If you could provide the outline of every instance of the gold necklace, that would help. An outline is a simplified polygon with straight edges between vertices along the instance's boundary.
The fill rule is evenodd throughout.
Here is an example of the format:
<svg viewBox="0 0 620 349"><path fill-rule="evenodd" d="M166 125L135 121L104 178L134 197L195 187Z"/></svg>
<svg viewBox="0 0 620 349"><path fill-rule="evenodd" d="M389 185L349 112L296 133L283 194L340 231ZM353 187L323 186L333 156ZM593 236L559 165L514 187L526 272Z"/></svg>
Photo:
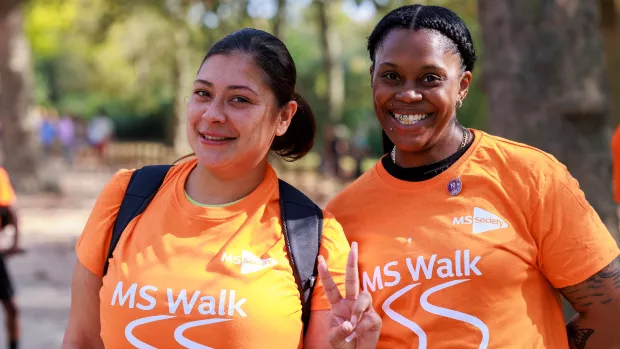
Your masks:
<svg viewBox="0 0 620 349"><path fill-rule="evenodd" d="M469 140L469 131L462 125L460 125L463 132L462 141L457 151L461 149L466 145ZM391 152L391 158L393 163L395 164L395 145Z"/></svg>

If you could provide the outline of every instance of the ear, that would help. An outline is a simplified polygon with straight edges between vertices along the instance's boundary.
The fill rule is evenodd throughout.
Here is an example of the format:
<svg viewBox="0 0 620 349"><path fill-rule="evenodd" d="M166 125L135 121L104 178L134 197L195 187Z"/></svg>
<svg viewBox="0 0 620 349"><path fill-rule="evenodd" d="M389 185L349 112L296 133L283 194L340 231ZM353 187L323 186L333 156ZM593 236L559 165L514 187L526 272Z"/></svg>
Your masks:
<svg viewBox="0 0 620 349"><path fill-rule="evenodd" d="M468 91L472 78L472 73L469 71L465 71L461 77L458 98L462 101L466 98Z"/></svg>
<svg viewBox="0 0 620 349"><path fill-rule="evenodd" d="M292 119L297 111L298 105L296 101L290 100L284 107L280 108L279 114L277 118L277 122L275 134L277 136L281 136L285 134L292 121Z"/></svg>

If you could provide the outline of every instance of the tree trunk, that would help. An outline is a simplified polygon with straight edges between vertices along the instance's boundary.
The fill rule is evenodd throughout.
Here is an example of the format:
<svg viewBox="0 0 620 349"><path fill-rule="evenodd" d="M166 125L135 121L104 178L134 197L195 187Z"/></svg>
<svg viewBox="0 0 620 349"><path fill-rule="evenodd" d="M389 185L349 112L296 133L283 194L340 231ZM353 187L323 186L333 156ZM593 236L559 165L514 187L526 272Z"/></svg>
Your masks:
<svg viewBox="0 0 620 349"><path fill-rule="evenodd" d="M278 0L277 3L277 12L274 21L273 35L283 40L282 33L283 28L285 20L286 12L286 0Z"/></svg>
<svg viewBox="0 0 620 349"><path fill-rule="evenodd" d="M192 150L188 143L186 135L186 125L187 99L190 95L191 84L190 69L197 69L192 65L191 56L189 49L190 43L190 36L188 30L182 25L178 24L176 29L175 38L176 47L175 66L173 69L174 79L176 87L174 114L172 121L173 125L169 131L173 141L173 145L175 152L178 156L183 156L189 154Z"/></svg>
<svg viewBox="0 0 620 349"><path fill-rule="evenodd" d="M620 1L616 0L600 0L602 19L602 23L605 45L607 72L609 77L611 102L612 102L612 116L613 124L616 125L620 123Z"/></svg>
<svg viewBox="0 0 620 349"><path fill-rule="evenodd" d="M603 40L599 27L601 17L598 3L590 0L539 1L529 0L479 0L479 11L485 55L484 66L484 82L489 101L490 129L495 134L532 145L552 154L565 164L578 181L588 200L598 213L614 237L618 239L617 219L612 198L611 180L611 160L609 148L611 131L611 116L605 77Z"/></svg>
<svg viewBox="0 0 620 349"><path fill-rule="evenodd" d="M3 157L4 166L11 176L11 180L17 191L33 192L42 189L42 182L39 175L39 167L42 163L38 158L39 152L35 142L36 123L31 112L31 103L32 77L29 47L23 31L23 22L20 5L16 3L12 6L2 5L0 15L0 114L1 130L0 141Z"/></svg>
<svg viewBox="0 0 620 349"><path fill-rule="evenodd" d="M332 30L329 22L328 13L329 2L322 0L314 0L318 10L318 18L321 41L321 47L324 71L327 76L327 111L330 122L337 122L341 119L344 105L344 71L340 59L342 49L340 39L336 32Z"/></svg>
<svg viewBox="0 0 620 349"><path fill-rule="evenodd" d="M345 91L344 80L344 71L340 60L341 50L341 43L337 33L331 29L331 27L328 16L328 8L331 2L324 0L315 0L314 3L317 9L318 22L320 34L323 65L324 72L326 75L327 85L326 106L328 119L325 125L324 133L327 137L324 142L325 148L323 154L323 165L321 166L323 171L331 172L337 176L341 174L339 165L340 159L335 146L337 139L330 139L329 135L334 136L334 125L338 123L342 117L344 105L344 95Z"/></svg>

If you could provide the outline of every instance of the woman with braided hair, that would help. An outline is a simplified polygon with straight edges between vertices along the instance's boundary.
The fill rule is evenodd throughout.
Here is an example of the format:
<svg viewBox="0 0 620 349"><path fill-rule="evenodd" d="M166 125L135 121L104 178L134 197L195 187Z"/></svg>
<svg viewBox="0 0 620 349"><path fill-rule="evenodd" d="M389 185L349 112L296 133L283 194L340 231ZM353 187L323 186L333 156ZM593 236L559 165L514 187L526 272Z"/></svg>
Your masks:
<svg viewBox="0 0 620 349"><path fill-rule="evenodd" d="M473 75L476 55L471 35L462 20L450 10L436 6L411 5L398 8L386 15L376 26L368 40L372 92L376 116L383 129L385 155L375 166L333 199L327 206L342 225L349 241L358 241L360 278L363 289L372 293L373 305L383 320L379 348L619 348L618 315L620 311L620 263L618 247L565 166L544 151L462 126L457 119L457 110L464 102ZM559 294L564 295L579 313L566 328Z"/></svg>

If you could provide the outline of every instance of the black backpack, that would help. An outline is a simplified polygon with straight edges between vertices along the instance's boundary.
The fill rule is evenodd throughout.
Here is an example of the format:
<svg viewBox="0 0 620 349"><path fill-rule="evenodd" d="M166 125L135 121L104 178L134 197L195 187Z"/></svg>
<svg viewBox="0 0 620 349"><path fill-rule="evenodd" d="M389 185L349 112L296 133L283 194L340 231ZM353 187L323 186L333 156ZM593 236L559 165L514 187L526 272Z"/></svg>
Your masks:
<svg viewBox="0 0 620 349"><path fill-rule="evenodd" d="M310 316L310 304L317 274L317 260L322 233L323 219L322 210L310 199L306 195L283 180L279 180L280 201L282 229L288 252L288 256L300 294L302 302L302 319L304 326L304 334L306 333ZM107 258L104 267L104 276L107 272L108 262L126 226L137 216L143 212L155 196L172 165L154 165L143 167L133 172L120 207L113 230Z"/></svg>

